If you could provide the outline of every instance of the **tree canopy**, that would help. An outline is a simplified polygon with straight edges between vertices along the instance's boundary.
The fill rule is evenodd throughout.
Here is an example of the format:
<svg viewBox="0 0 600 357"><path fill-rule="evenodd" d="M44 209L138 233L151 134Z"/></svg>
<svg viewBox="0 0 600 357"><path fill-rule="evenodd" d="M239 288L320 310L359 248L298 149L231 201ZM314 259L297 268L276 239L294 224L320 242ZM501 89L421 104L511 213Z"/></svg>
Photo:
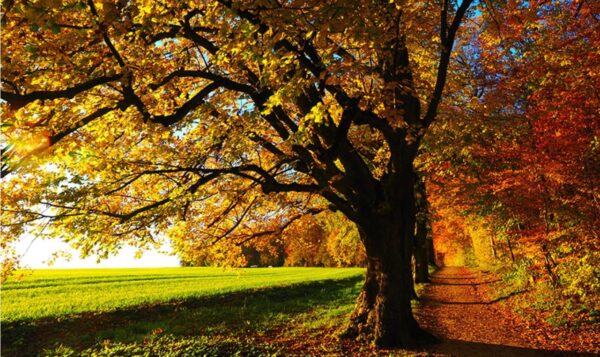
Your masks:
<svg viewBox="0 0 600 357"><path fill-rule="evenodd" d="M413 163L422 137L436 117L458 29L472 1L434 3L410 1L255 1L127 2L127 1L24 1L7 4L4 12L2 96L9 119L5 124L6 145L3 151L3 173L19 172L6 180L5 231L15 237L31 222L46 221L41 229L69 241L85 253L107 254L125 243L141 246L153 243L158 233L169 231L171 237L193 237L195 244L216 243L226 237L240 245L256 237L278 233L307 213L317 213L328 207L341 212L357 225L369 259L367 281L353 320L353 334L372 336L378 345L408 345L427 338L411 315L408 291L413 288L410 273L411 237L414 230Z"/></svg>
<svg viewBox="0 0 600 357"><path fill-rule="evenodd" d="M29 174L9 176L5 190L6 213L13 222L51 221L55 231L85 249L103 250L126 241L141 244L151 239L152 233L186 220L200 234L216 239L239 232L244 239L261 233L249 227L256 221L264 228L267 220L280 227L296 215L323 205L310 194L318 194L352 219L357 219L360 200L379 194L376 182L388 180L415 152L422 130L432 122L442 91L452 43L468 2L458 9L445 5L443 39L436 33L440 15L436 4L335 1L331 2L236 2L226 1L169 4L160 2L79 2L41 1L7 4L3 20L3 83L5 148L3 174L15 170ZM407 106L426 106L424 117L405 116ZM269 193L267 202L257 191ZM409 147L404 155L398 147ZM12 225L15 236L20 225Z"/></svg>
<svg viewBox="0 0 600 357"><path fill-rule="evenodd" d="M166 236L188 261L218 261L240 266L242 252L288 250L291 262L312 262L327 249L339 249L338 263L359 259L356 236L365 249L367 273L347 335L372 339L380 346L407 346L431 340L412 317L410 298L413 293L412 256L416 259L417 280L426 281L432 230L439 253L452 255L454 249L472 244L482 262L503 258L498 239L505 240L512 261L529 258L557 287L561 281L559 265L598 247L598 158L599 10L595 3L584 1L397 1L193 0L184 2L103 0L34 0L5 2L2 6L2 234L2 247L7 253L24 232L61 238L87 254L106 256L126 244L142 248L160 244ZM347 238L323 244L326 234L343 231L352 232ZM8 255L3 263L8 270L19 260ZM273 239L288 238L285 247Z"/></svg>
<svg viewBox="0 0 600 357"><path fill-rule="evenodd" d="M600 286L597 270L599 260L598 249L600 162L598 158L598 139L600 131L598 90L600 61L599 43L600 9L597 3L568 1L552 3L536 2L528 6L515 0L503 4L490 3L482 22L472 32L477 35L477 50L460 54L457 67L468 90L475 94L474 99L466 101L464 95L454 95L446 102L447 107L428 135L418 164L426 174L434 220L433 233L440 264L476 263L489 269L495 265L509 267L521 275L521 288L535 291L534 298L524 300L523 305L536 304L556 321L570 321L573 325L591 318L600 305L596 292ZM450 93L462 93L451 88Z"/></svg>

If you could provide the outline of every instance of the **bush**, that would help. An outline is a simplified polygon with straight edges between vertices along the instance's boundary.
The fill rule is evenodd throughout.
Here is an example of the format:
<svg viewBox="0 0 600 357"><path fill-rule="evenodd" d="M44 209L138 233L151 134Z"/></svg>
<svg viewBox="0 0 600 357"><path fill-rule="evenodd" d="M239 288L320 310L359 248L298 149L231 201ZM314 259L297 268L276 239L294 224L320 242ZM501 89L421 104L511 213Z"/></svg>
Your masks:
<svg viewBox="0 0 600 357"><path fill-rule="evenodd" d="M506 271L502 274L502 280L509 285L514 289L518 291L522 291L526 289L532 281L533 279L532 267L533 265L531 260L523 258L510 267L510 269Z"/></svg>
<svg viewBox="0 0 600 357"><path fill-rule="evenodd" d="M508 270L502 273L502 278L511 291L522 291L531 287L531 293L518 298L516 302L518 308L533 308L542 312L549 323L555 326L570 324L574 326L584 322L594 323L598 322L598 312L600 308L600 272L598 268L600 261L600 256L599 252L591 251L579 258L573 255L563 259L559 264L554 267L555 272L559 278L559 282L556 286L548 279L543 279L536 270L543 269L538 261L537 267L532 260L526 259L520 260Z"/></svg>

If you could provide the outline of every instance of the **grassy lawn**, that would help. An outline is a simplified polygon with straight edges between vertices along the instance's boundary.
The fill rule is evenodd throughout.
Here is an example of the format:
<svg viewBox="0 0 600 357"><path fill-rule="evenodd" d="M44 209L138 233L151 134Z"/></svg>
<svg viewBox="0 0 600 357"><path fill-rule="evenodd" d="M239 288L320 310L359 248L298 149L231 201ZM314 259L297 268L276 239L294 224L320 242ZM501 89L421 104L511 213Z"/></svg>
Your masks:
<svg viewBox="0 0 600 357"><path fill-rule="evenodd" d="M154 269L120 269L36 270L24 273L23 278L10 280L2 285L2 323L37 320L44 318L55 318L86 312L106 312L143 305L155 304L188 299L212 296L263 288L334 279L341 279L363 275L364 270L357 268L257 268L225 270L221 268L158 268Z"/></svg>
<svg viewBox="0 0 600 357"><path fill-rule="evenodd" d="M335 334L345 324L352 309L363 279L364 269L291 268L246 269L229 271L211 268L172 268L162 269L53 270L36 271L21 281L10 282L2 287L2 356L23 356L36 355L59 356L130 356L137 355L160 356L229 356L234 355L255 356L323 354L354 354L363 344L345 346L336 340Z"/></svg>

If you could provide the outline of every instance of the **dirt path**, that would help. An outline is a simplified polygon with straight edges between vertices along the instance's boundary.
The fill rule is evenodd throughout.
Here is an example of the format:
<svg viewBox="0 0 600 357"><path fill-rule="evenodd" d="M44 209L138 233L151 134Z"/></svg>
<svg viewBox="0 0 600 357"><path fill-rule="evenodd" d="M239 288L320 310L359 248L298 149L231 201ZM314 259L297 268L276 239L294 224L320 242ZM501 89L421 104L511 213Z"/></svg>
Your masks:
<svg viewBox="0 0 600 357"><path fill-rule="evenodd" d="M443 339L442 343L427 351L444 355L461 356L555 356L576 355L561 351L546 350L538 346L534 346L531 341L535 340L535 336L530 336L533 332L525 327L516 316L512 317L500 312L497 301L490 301L486 293L487 286L496 279L491 275L464 267L445 267L433 274L432 283L428 285L422 295L422 303L417 316L420 322L424 327Z"/></svg>

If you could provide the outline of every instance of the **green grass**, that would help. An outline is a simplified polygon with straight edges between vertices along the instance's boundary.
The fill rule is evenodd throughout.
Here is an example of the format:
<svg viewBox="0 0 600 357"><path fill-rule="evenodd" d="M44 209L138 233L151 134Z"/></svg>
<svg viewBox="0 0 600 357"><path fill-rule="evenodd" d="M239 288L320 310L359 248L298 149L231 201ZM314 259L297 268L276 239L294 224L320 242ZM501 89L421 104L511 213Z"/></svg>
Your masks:
<svg viewBox="0 0 600 357"><path fill-rule="evenodd" d="M325 280L336 280L361 276L365 269L355 268L257 268L226 270L219 268L157 268L155 269L117 269L37 270L25 272L23 279L12 279L2 285L2 323L24 322L47 318L60 318L75 314L92 312L99 313L196 298L212 297L232 293L272 287L279 287Z"/></svg>
<svg viewBox="0 0 600 357"><path fill-rule="evenodd" d="M133 356L188 357L227 356L267 356L271 357L284 355L278 347L267 344L260 344L256 339L231 336L226 337L204 336L190 336L186 337L160 336L155 335L148 338L142 343L126 343L106 341L94 347L81 350L77 350L65 345L58 345L57 347L41 351L41 355L47 357L100 357Z"/></svg>
<svg viewBox="0 0 600 357"><path fill-rule="evenodd" d="M335 333L345 326L363 281L364 269L293 268L246 269L229 271L211 268L183 268L179 269L139 269L55 271L37 271L20 282L12 281L3 286L3 304L11 304L13 311L21 311L19 316L28 316L2 324L2 356L189 356L242 356L334 355L353 355L357 351L349 350L335 340ZM19 292L40 290L27 300L7 301L7 297ZM57 295L72 302L67 305L57 299ZM74 313L81 310L95 313ZM27 306L33 311L22 311ZM51 306L34 306L41 303Z"/></svg>

